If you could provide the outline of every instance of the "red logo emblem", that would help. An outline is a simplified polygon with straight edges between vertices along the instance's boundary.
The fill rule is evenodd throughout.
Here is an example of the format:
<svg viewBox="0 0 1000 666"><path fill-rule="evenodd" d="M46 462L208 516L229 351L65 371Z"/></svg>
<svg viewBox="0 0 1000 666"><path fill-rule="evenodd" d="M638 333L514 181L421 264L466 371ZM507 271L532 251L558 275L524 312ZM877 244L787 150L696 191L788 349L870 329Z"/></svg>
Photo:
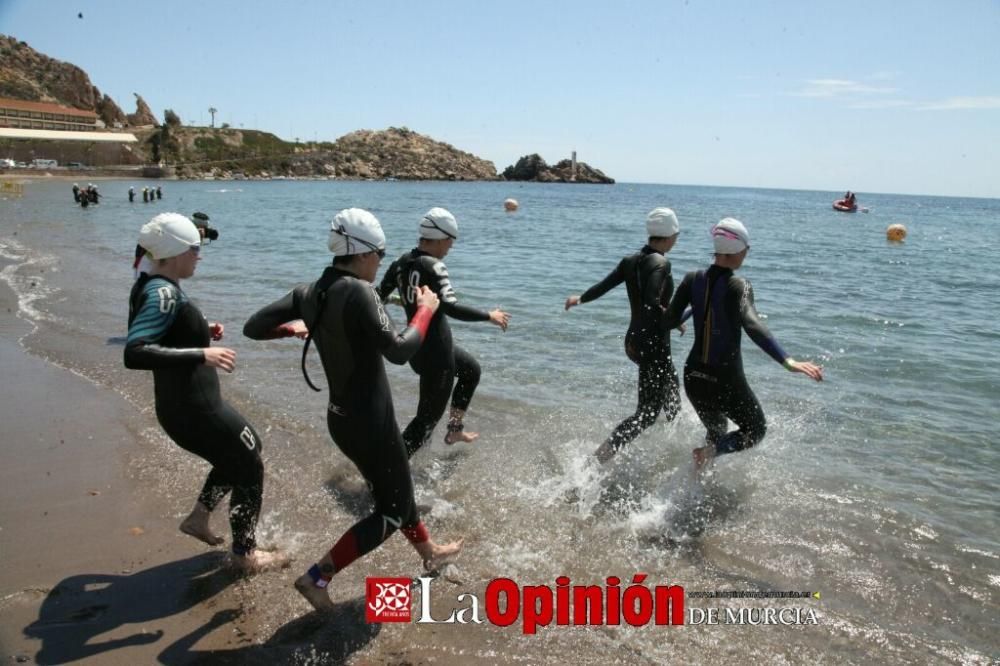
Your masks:
<svg viewBox="0 0 1000 666"><path fill-rule="evenodd" d="M368 577L366 581L366 622L371 623L394 622L411 622L411 592L412 578L394 578Z"/></svg>

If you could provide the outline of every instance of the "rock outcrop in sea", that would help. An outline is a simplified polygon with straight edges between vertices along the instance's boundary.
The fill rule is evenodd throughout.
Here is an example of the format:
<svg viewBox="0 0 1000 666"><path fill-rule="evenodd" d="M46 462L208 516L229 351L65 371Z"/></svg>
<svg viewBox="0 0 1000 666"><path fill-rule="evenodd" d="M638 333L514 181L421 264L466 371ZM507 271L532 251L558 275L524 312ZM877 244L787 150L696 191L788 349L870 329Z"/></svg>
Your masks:
<svg viewBox="0 0 1000 666"><path fill-rule="evenodd" d="M614 184L615 180L607 176L601 171L590 166L583 162L577 162L575 172L572 160L564 159L551 166L538 154L531 154L520 158L515 165L509 166L504 170L502 177L507 180L519 181Z"/></svg>

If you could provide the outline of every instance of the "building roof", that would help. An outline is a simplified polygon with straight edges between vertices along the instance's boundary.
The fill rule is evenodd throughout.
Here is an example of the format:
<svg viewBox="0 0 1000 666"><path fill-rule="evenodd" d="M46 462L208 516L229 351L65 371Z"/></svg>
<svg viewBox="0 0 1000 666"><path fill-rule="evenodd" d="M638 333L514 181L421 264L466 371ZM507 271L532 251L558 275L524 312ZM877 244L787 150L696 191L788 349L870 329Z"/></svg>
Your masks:
<svg viewBox="0 0 1000 666"><path fill-rule="evenodd" d="M0 108L14 109L18 110L67 115L75 116L92 120L96 119L97 115L94 111L88 111L67 107L52 103L27 101L0 97Z"/></svg>
<svg viewBox="0 0 1000 666"><path fill-rule="evenodd" d="M65 140L116 143L137 143L137 139L132 133L116 132L66 131L10 128L0 128L0 138L17 139L58 140Z"/></svg>

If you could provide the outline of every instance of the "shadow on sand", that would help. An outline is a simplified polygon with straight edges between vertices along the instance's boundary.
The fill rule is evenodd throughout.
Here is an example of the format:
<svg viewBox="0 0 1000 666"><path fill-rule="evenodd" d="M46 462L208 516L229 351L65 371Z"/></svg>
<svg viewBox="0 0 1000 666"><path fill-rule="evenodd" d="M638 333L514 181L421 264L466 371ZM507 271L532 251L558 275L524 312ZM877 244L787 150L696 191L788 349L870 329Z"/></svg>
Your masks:
<svg viewBox="0 0 1000 666"><path fill-rule="evenodd" d="M216 629L235 620L240 613L232 609L217 612L208 623L170 645L157 656L158 661L165 664L246 665L266 665L296 663L338 664L344 662L355 652L361 649L377 636L381 628L380 624L366 624L365 619L365 598L360 598L336 604L334 610L327 613L314 612L291 621L280 628L264 644L247 646L228 650L200 651L193 649L198 641Z"/></svg>
<svg viewBox="0 0 1000 666"><path fill-rule="evenodd" d="M224 566L225 554L216 552L167 563L129 574L81 574L67 578L57 584L42 602L38 618L23 630L25 635L43 642L33 661L39 664L60 664L104 655L104 659L115 662L124 659L110 654L117 649L152 644L162 640L164 632L156 627L157 621L186 612L210 599L238 580L240 576ZM318 658L319 663L339 663L372 640L379 633L380 625L366 625L363 597L338 604L333 612L325 614L314 613L295 619L281 627L263 644L246 646L230 650L198 651L193 648L201 638L239 617L240 611L233 609L219 611L204 625L164 648L156 658L162 663L263 664L286 663L296 656Z"/></svg>
<svg viewBox="0 0 1000 666"><path fill-rule="evenodd" d="M237 579L235 574L222 566L225 556L221 553L207 553L189 558L156 566L130 574L81 574L67 578L57 584L42 602L37 620L24 628L24 634L42 641L42 647L34 658L38 664L59 664L94 656L123 647L154 643L163 636L162 630L142 630L127 636L95 641L97 637L127 625L150 623L185 611L217 594Z"/></svg>

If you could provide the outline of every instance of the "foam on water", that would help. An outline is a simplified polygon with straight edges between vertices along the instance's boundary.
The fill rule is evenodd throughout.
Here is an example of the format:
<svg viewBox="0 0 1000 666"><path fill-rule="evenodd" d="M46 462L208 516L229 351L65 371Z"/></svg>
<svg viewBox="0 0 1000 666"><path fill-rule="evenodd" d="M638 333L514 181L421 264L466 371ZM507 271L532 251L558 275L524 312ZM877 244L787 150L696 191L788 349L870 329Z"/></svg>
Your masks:
<svg viewBox="0 0 1000 666"><path fill-rule="evenodd" d="M326 434L324 400L303 388L296 341L249 342L238 334L245 316L323 270L329 216L349 204L371 208L383 222L392 256L413 246L418 213L443 204L458 216L464 233L446 260L461 302L487 309L501 304L515 315L507 334L485 324L452 323L456 342L479 358L484 376L466 421L483 436L474 446L443 447L440 429L412 462L416 492L435 538L469 537L460 566L477 579L502 574L530 585L566 574L583 583L645 570L693 589L817 589L822 627L792 634L689 631L666 644L641 631L572 636L595 655L621 648L657 662L679 655L699 660L722 649L788 662L838 646L847 661L866 661L868 652L847 647L870 639L887 661L980 661L997 646L989 623L1000 614L1000 530L995 509L1000 454L994 445L999 374L990 362L998 339L992 314L1000 310L1000 279L988 270L969 274L965 266L991 266L993 251L976 242L975 229L1000 217L1000 202L870 195L871 214L833 233L828 193L650 186L595 188L517 185L521 212L507 216L501 206L511 183L246 183L237 188L166 182L162 202L124 204L128 182L108 181L100 207L73 208L64 183L35 183L19 201L5 202L0 227L1 278L15 289L26 317L62 331L80 347L96 345L79 367L130 395L149 417L148 378L127 374L143 391L119 387L121 348L105 342L123 333L136 229L165 209L208 212L221 238L205 248L197 276L183 286L207 316L227 323L227 343L240 351L238 372L222 378L224 392L262 431L267 480L261 536L287 545L300 560L313 559L371 506L363 483ZM691 449L701 445L704 430L687 401L673 424L656 423L603 467L591 456L613 427L635 408L636 368L621 353L628 311L623 288L567 313L561 303L603 277L623 255L640 247L645 211L665 203L677 211L685 233L671 257L675 281L708 261L707 227L718 217L740 211L756 239L744 273L754 284L758 308L789 353L825 363L828 381L816 385L781 368L743 339L746 373L768 416L768 437L754 450L720 458L703 483L691 480ZM184 515L206 469L151 426L131 467L137 479L161 490L171 515ZM409 367L388 367L399 422L404 425L415 409L416 381ZM358 572L400 570L406 545L381 548L358 565ZM906 210L910 237L904 246L886 246L883 223ZM821 256L803 252L800 239L821 234L827 244ZM671 338L678 370L690 346L690 334ZM556 656L566 641L557 631L535 640ZM295 613L298 604L281 601L274 612ZM934 613L964 621L944 623Z"/></svg>

